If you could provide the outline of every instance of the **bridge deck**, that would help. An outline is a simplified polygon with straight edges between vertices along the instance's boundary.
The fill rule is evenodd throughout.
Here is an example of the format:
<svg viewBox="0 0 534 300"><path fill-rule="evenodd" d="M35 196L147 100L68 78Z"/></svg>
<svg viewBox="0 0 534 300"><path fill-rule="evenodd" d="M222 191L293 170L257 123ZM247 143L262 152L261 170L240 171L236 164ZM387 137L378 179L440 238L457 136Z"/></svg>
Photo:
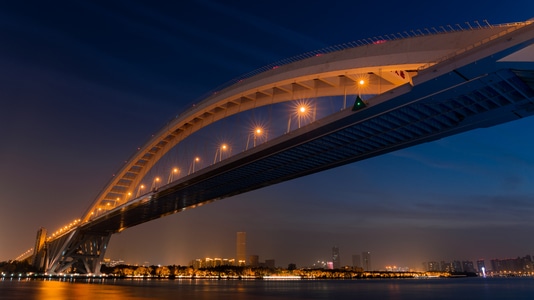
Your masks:
<svg viewBox="0 0 534 300"><path fill-rule="evenodd" d="M504 69L467 81L459 75L443 75L451 88L429 91L425 84L413 88L406 86L396 92L405 93L398 96L394 94L391 99L374 99L382 103L357 112L346 110L236 156L186 177L115 210L83 226L83 230L102 232L116 232L170 214L205 203L339 166L418 144L476 128L490 126L534 114L534 92L518 74L523 74ZM433 82L428 82L433 87L437 85Z"/></svg>

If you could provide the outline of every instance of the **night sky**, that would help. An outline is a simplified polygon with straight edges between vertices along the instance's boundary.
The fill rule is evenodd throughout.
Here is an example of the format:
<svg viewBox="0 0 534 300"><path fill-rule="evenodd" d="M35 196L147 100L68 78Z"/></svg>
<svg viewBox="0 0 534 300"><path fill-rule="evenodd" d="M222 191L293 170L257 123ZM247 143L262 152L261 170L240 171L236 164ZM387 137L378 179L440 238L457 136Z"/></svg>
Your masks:
<svg viewBox="0 0 534 300"><path fill-rule="evenodd" d="M285 58L340 43L396 32L487 20L493 24L528 20L533 17L534 3L530 0L512 1L390 1L303 1L1 1L0 10L0 261L12 259L33 246L37 230L42 226L52 231L80 217L121 164L127 159L171 118L220 85L240 75ZM342 265L350 265L352 255L370 250L374 270L393 265L420 268L422 262L432 260L468 260L516 257L534 253L534 141L533 137L534 117L486 129L476 130L240 195L140 225L113 236L106 256L134 264L188 264L192 259L207 257L234 258L237 231L247 231L247 253L260 255L260 261L275 259L277 267L296 262L298 267L309 266L318 260L330 260L332 246L339 246Z"/></svg>

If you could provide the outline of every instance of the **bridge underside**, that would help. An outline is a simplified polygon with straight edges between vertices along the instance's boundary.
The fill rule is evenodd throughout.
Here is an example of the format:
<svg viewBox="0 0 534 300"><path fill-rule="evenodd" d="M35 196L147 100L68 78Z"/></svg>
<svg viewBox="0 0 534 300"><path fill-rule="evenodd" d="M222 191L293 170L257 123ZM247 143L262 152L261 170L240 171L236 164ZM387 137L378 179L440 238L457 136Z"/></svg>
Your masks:
<svg viewBox="0 0 534 300"><path fill-rule="evenodd" d="M312 56L306 55L304 59L278 65L268 70L235 82L213 93L171 120L128 160L98 195L93 203L82 218L82 222L92 220L117 205L130 201L144 178L161 157L192 134L218 121L247 110L277 103L299 99L314 99L327 96L343 96L359 94L375 95L385 93L406 83L413 84L421 70L428 69L441 62L466 52L483 52L487 45L500 47L504 44L512 45L519 34L533 26L528 22L496 26L487 26L465 31L461 30L438 34L420 35L411 38L390 40L357 47L334 47L336 51L322 50Z"/></svg>
<svg viewBox="0 0 534 300"><path fill-rule="evenodd" d="M64 241L50 261L54 272L78 263L92 273L97 272L111 234L142 223L206 203L375 156L473 129L487 127L534 115L534 64L531 57L529 61L509 59L510 55L526 49L532 52L534 37L508 48L474 59L470 53L436 65L413 78L413 85L407 84L368 100L367 107L356 111L347 109L208 167L116 208L79 226L69 239Z"/></svg>
<svg viewBox="0 0 534 300"><path fill-rule="evenodd" d="M237 156L212 168L208 168L168 186L162 187L160 192L151 193L86 225L82 226L82 230L106 234L120 231L139 224L209 202L357 161L476 128L490 126L517 119L534 114L534 91L525 82L524 78L533 78L534 72L500 70L468 81L458 76L456 86L422 98L414 97L415 89L411 92L384 102L382 107L375 106L333 121L326 125L323 119L320 126L310 126L290 135L283 136L277 144L270 143L269 147L258 147L250 154Z"/></svg>

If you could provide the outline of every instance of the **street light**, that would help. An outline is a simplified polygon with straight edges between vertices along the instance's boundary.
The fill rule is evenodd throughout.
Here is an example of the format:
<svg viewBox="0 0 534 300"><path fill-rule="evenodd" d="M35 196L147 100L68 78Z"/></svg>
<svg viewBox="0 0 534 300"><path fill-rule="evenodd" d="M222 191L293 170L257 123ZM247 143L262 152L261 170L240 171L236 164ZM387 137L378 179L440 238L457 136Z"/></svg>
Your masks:
<svg viewBox="0 0 534 300"><path fill-rule="evenodd" d="M155 178L152 184L151 189L152 190L156 190L157 188L157 184L160 180L160 178L159 177L155 177Z"/></svg>
<svg viewBox="0 0 534 300"><path fill-rule="evenodd" d="M142 184L141 184L138 189L136 197L139 197L141 190L142 190L146 187Z"/></svg>
<svg viewBox="0 0 534 300"><path fill-rule="evenodd" d="M252 135L253 143L253 147L256 147L257 142L256 144L257 139L262 137L262 135L265 139L264 133L265 131L262 127L258 126L259 127L255 127L254 129L247 137L246 149L244 150L248 150L248 147L250 142L250 138Z"/></svg>
<svg viewBox="0 0 534 300"><path fill-rule="evenodd" d="M227 144L223 144L216 150L214 160L213 164L214 163L215 165L217 158L217 153L219 156L219 161L223 160L222 159L222 152L228 150L229 148Z"/></svg>
<svg viewBox="0 0 534 300"><path fill-rule="evenodd" d="M365 73L364 74L360 74L356 75L356 82L355 82L357 90L358 90L358 95L361 99L362 91L368 87L370 80L370 75Z"/></svg>
<svg viewBox="0 0 534 300"><path fill-rule="evenodd" d="M360 79L358 82L358 95L361 99L361 89L366 82L364 79Z"/></svg>
<svg viewBox="0 0 534 300"><path fill-rule="evenodd" d="M263 132L262 128L258 127L257 127L254 132L253 146L255 147L256 146L256 142L257 138L258 137L262 136Z"/></svg>
<svg viewBox="0 0 534 300"><path fill-rule="evenodd" d="M297 117L298 115L298 128L302 127L301 126L301 117L306 114L307 110L307 108L305 106L301 105L298 110Z"/></svg>
<svg viewBox="0 0 534 300"><path fill-rule="evenodd" d="M196 163L200 161L200 158L199 157L195 157L190 166L189 170L188 175L195 172L195 167Z"/></svg>
<svg viewBox="0 0 534 300"><path fill-rule="evenodd" d="M309 104L304 101L299 101L299 103L297 103L296 110L295 114L297 119L299 129L301 126L301 118L307 117L309 112ZM289 133L291 127L291 123L292 115L294 114L291 114L288 121L288 125L287 132Z"/></svg>
<svg viewBox="0 0 534 300"><path fill-rule="evenodd" d="M174 174L178 174L180 173L180 169L176 168L173 168L172 171L171 171L168 179L168 183L171 183L174 179Z"/></svg>
<svg viewBox="0 0 534 300"><path fill-rule="evenodd" d="M369 83L369 75L367 74L360 74L357 78L356 84L357 86L358 94L355 100L355 102L353 106L352 111L356 111L360 109L365 108L367 104L366 103L361 97L363 88L366 88Z"/></svg>

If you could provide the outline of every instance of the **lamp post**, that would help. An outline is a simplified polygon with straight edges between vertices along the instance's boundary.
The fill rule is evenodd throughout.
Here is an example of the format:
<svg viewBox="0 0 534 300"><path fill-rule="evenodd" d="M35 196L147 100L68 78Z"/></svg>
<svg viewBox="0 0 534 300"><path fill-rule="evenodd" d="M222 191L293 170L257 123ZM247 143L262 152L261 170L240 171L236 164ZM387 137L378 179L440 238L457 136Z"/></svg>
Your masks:
<svg viewBox="0 0 534 300"><path fill-rule="evenodd" d="M200 158L199 157L195 157L191 164L190 168L189 169L188 175L195 172L195 167L196 163L200 161Z"/></svg>
<svg viewBox="0 0 534 300"><path fill-rule="evenodd" d="M256 127L247 137L246 149L244 150L248 150L249 145L251 136L252 136L253 143L253 147L254 147L256 146L256 142L258 138L263 136L264 132L264 129L261 127Z"/></svg>
<svg viewBox="0 0 534 300"><path fill-rule="evenodd" d="M213 163L215 164L217 160L217 154L219 157L219 163L222 159L222 152L228 150L228 146L227 144L223 144L216 150L215 154L214 161Z"/></svg>
<svg viewBox="0 0 534 300"><path fill-rule="evenodd" d="M160 180L160 178L159 177L155 177L155 179L154 179L151 187L151 191L152 189L153 191L157 189L157 184Z"/></svg>
<svg viewBox="0 0 534 300"><path fill-rule="evenodd" d="M256 145L256 141L258 136L261 136L263 132L261 128L257 127L259 128L256 128L254 132L253 144L254 148Z"/></svg>
<svg viewBox="0 0 534 300"><path fill-rule="evenodd" d="M299 129L301 126L301 118L306 117L306 116L308 113L308 106L306 103L302 103L298 105L295 114L297 119L298 127ZM288 122L287 134L288 133L290 132L292 115L290 115Z"/></svg>
<svg viewBox="0 0 534 300"><path fill-rule="evenodd" d="M358 82L358 95L361 99L361 87L365 84L365 80L364 79L360 79Z"/></svg>
<svg viewBox="0 0 534 300"><path fill-rule="evenodd" d="M171 183L174 179L174 174L178 174L180 173L180 169L176 168L173 168L168 178L168 182L166 183Z"/></svg>
<svg viewBox="0 0 534 300"><path fill-rule="evenodd" d="M298 119L298 128L302 127L301 126L301 118L305 113L306 115L307 110L305 106L300 106L298 109L297 115Z"/></svg>
<svg viewBox="0 0 534 300"><path fill-rule="evenodd" d="M138 189L136 197L140 197L139 196L141 192L141 190L142 190L146 187L142 184L141 184Z"/></svg>

